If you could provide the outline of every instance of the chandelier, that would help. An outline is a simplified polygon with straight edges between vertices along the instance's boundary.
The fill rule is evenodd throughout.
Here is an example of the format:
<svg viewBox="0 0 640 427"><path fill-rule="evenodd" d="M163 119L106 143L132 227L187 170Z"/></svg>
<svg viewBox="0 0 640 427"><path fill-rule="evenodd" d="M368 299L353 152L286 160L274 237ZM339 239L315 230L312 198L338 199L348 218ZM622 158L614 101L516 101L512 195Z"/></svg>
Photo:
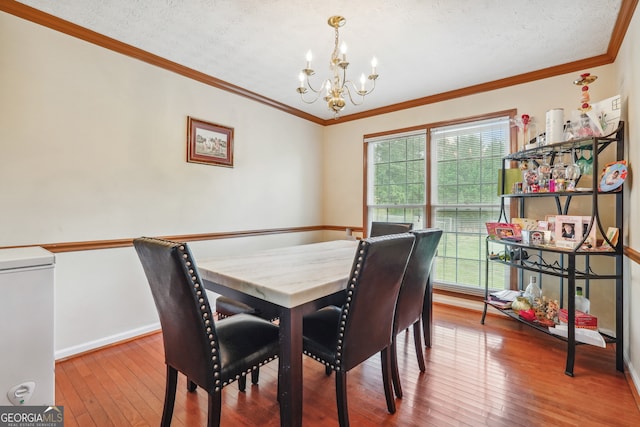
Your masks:
<svg viewBox="0 0 640 427"><path fill-rule="evenodd" d="M346 105L345 93L353 105L362 105L365 96L373 92L378 75L376 71L377 61L375 57L371 61L372 70L367 78L363 73L360 77L360 88L358 89L355 83L347 79L346 73L349 63L346 58L346 44L342 43L339 53L339 28L347 22L343 16L333 16L328 19L328 25L334 28L335 34L333 51L330 62L330 76L317 89L312 86L309 78L316 73L311 67L312 53L308 51L306 57L306 67L299 73L299 86L296 91L301 95L302 101L308 104L316 102L324 92L323 99L327 102L328 108L333 111L336 118ZM367 79L373 83L370 89L365 88ZM305 98L305 94L312 92L310 99Z"/></svg>

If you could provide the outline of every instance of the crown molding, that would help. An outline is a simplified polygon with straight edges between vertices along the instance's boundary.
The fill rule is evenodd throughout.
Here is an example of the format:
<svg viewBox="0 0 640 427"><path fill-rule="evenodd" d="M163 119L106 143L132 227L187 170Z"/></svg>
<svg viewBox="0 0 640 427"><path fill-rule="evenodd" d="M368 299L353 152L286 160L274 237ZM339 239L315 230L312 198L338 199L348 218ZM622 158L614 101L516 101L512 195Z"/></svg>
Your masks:
<svg viewBox="0 0 640 427"><path fill-rule="evenodd" d="M0 10L21 18L88 42L159 67L213 87L247 98L323 126L329 126L390 113L516 85L613 63L616 58L639 0L622 0L621 8L614 28L606 54L488 82L365 111L329 119L320 118L201 72L194 70L132 46L30 7L15 1L0 0Z"/></svg>

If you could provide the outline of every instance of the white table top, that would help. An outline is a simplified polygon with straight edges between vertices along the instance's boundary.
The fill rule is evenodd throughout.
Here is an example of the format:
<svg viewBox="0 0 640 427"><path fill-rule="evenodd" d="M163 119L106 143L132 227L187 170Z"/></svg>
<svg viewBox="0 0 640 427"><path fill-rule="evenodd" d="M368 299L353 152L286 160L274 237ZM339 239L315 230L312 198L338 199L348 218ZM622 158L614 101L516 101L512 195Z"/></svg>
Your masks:
<svg viewBox="0 0 640 427"><path fill-rule="evenodd" d="M198 268L203 280L210 281L264 300L286 307L291 308L345 289L351 270L358 242L349 240L333 241L265 250L236 256L197 260Z"/></svg>

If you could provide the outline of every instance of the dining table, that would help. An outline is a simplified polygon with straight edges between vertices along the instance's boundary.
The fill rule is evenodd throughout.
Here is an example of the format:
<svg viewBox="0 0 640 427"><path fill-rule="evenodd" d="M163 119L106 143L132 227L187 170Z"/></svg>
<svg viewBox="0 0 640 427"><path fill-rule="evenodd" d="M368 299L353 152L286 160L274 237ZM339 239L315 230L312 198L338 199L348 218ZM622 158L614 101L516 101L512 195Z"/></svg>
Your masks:
<svg viewBox="0 0 640 427"><path fill-rule="evenodd" d="M247 252L242 254L197 260L198 268L206 289L251 305L271 317L279 319L279 397L281 426L301 426L303 413L303 361L302 316L332 304L341 305L358 246L358 240L336 240ZM430 309L427 317L423 315L425 342L430 330ZM425 302L430 303L430 297L425 297Z"/></svg>

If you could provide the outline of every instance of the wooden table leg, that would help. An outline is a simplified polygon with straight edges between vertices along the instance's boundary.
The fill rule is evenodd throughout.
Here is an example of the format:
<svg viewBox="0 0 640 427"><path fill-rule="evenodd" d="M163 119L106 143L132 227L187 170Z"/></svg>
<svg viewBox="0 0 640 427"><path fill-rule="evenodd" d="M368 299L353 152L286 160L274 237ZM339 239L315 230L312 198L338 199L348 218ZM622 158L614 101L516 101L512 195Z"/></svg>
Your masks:
<svg viewBox="0 0 640 427"><path fill-rule="evenodd" d="M280 343L279 368L280 412L281 426L302 426L302 403L303 399L302 370L302 310L298 308L281 308L280 313L279 333Z"/></svg>

